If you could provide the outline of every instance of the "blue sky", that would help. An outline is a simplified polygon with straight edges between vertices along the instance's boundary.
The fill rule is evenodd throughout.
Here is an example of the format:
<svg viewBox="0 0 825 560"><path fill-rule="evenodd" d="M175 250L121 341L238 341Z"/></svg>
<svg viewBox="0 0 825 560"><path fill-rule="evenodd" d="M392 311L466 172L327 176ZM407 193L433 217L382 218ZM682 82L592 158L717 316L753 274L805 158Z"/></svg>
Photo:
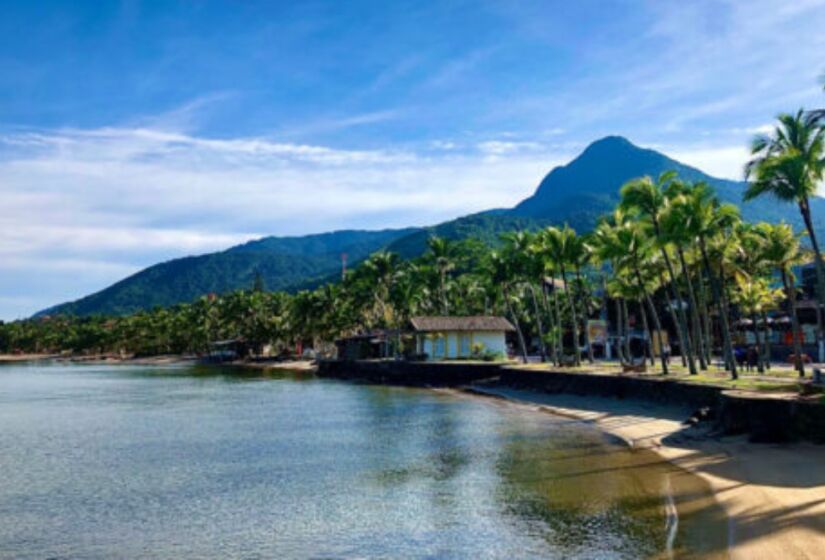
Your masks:
<svg viewBox="0 0 825 560"><path fill-rule="evenodd" d="M343 228L374 228L433 223L477 210L512 205L531 193L545 172L575 156L587 143L607 134L620 134L719 176L740 178L749 137L768 126L776 113L825 103L817 78L825 69L825 0L680 2L659 1L438 2L208 2L6 1L0 21L0 252L0 319L11 319L95 291L147 265L173 257L216 250L260 235L308 233Z"/></svg>

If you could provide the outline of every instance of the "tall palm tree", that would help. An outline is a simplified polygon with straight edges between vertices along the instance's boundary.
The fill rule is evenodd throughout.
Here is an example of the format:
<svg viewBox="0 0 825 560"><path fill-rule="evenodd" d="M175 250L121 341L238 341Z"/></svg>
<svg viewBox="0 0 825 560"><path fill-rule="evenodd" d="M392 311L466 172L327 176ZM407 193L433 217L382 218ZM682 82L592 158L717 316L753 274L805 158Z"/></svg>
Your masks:
<svg viewBox="0 0 825 560"><path fill-rule="evenodd" d="M449 306L447 294L447 289L449 278L449 274L456 268L456 257L454 244L445 238L433 236L427 240L428 250L425 257L431 265L436 273L438 278L438 296L441 306L441 312L444 316L449 314Z"/></svg>
<svg viewBox="0 0 825 560"><path fill-rule="evenodd" d="M797 311L796 300L796 291L793 267L805 261L801 253L800 236L794 233L793 228L787 224L772 224L762 223L757 226L757 230L764 240L762 251L762 258L764 262L769 264L780 273L785 293L787 312L791 319L792 337L794 352L794 363L800 377L804 377L805 374L801 343L799 336L800 328Z"/></svg>
<svg viewBox="0 0 825 560"><path fill-rule="evenodd" d="M520 321L513 304L513 284L518 277L517 270L510 255L502 252L495 251L490 254L488 261L489 272L490 278L494 285L497 285L501 291L505 306L516 330L522 359L525 364L528 361L526 345Z"/></svg>
<svg viewBox="0 0 825 560"><path fill-rule="evenodd" d="M734 299L743 311L750 319L754 334L757 357L757 367L759 373L764 373L764 365L763 352L764 344L760 336L759 318L764 316L765 311L775 306L781 295L781 291L771 289L767 278L739 276L737 280L737 287L734 293Z"/></svg>
<svg viewBox="0 0 825 560"><path fill-rule="evenodd" d="M659 244L659 249L669 277L672 296L678 305L676 311L680 332L681 330L680 342L687 361L690 374L694 375L698 373L696 367L691 338L674 267L667 249L667 242L662 228L661 217L666 208L668 201L665 192L668 187L676 178L676 172L670 171L661 174L655 182L648 176L632 180L625 184L620 190L621 198L620 207L627 211L635 212L642 218L648 221Z"/></svg>
<svg viewBox="0 0 825 560"><path fill-rule="evenodd" d="M545 240L549 259L558 266L571 317L571 326L573 337L574 362L576 366L581 366L581 353L579 343L579 331L578 316L571 289L568 281L567 272L572 263L572 259L577 250L578 241L575 230L566 225L562 228L549 227L545 229Z"/></svg>
<svg viewBox="0 0 825 560"><path fill-rule="evenodd" d="M745 166L745 176L750 182L744 196L746 201L762 196L771 196L781 201L796 203L808 233L813 250L817 281L818 316L817 337L819 347L820 361L825 361L825 334L823 330L823 315L825 311L825 266L813 223L810 206L810 198L815 196L819 184L825 177L825 130L821 119L800 109L796 114L779 114L777 125L771 135L759 135L753 139L751 147L752 158Z"/></svg>
<svg viewBox="0 0 825 560"><path fill-rule="evenodd" d="M682 227L691 238L697 241L705 273L710 281L714 302L719 311L723 342L723 352L726 364L735 380L737 376L732 337L724 289L724 273L712 263L711 249L717 239L726 237L735 225L740 221L738 208L730 204L721 204L712 189L705 183L696 183L683 201L684 207L681 216L683 223Z"/></svg>
<svg viewBox="0 0 825 560"><path fill-rule="evenodd" d="M706 344L703 338L697 298L692 279L692 275L685 255L686 249L694 244L695 239L691 231L684 227L685 222L691 218L690 192L694 189L692 185L678 181L673 181L669 187L670 200L661 215L662 239L670 244L675 248L682 271L682 275L685 279L689 303L689 315L691 322L693 340L697 343L697 353L701 370L707 370L706 355Z"/></svg>
<svg viewBox="0 0 825 560"><path fill-rule="evenodd" d="M543 272L543 263L537 258L534 250L535 242L532 235L522 230L514 233L502 235L504 243L503 251L508 255L514 267L514 272L523 283L525 288L531 299L538 337L540 355L543 362L547 360L547 354L544 340L545 334L541 311L536 293L535 281Z"/></svg>
<svg viewBox="0 0 825 560"><path fill-rule="evenodd" d="M371 288L373 304L371 311L371 317L374 322L374 326L389 326L394 320L394 310L391 304L391 294L394 284L397 279L400 260L396 253L381 251L370 256L362 265L366 280Z"/></svg>
<svg viewBox="0 0 825 560"><path fill-rule="evenodd" d="M655 280L643 272L646 265L650 261L655 250L653 239L647 235L639 223L628 219L626 214L617 209L613 216L613 222L605 221L599 224L591 237L591 242L595 253L602 259L614 263L614 277L619 278L624 270L628 280L622 283L633 286L619 291L624 293L634 292L644 318L644 306L646 306L655 328L660 355L663 374L667 375L669 370L664 348L663 332L660 318L650 295L656 288ZM649 342L653 343L652 336Z"/></svg>

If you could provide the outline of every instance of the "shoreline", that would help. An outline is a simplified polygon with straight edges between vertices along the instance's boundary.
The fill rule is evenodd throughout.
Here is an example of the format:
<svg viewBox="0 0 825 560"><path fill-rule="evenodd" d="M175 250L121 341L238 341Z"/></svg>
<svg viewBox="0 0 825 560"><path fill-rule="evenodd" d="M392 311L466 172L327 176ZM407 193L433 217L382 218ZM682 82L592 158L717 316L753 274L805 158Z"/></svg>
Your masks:
<svg viewBox="0 0 825 560"><path fill-rule="evenodd" d="M751 443L741 436L710 437L703 426L688 426L683 422L690 417L691 410L685 407L602 397L544 393L498 386L472 385L458 390L478 397L501 399L514 404L533 407L539 411L587 423L623 441L631 448L651 450L669 463L697 476L709 485L716 501L727 514L728 552L732 559L771 558L796 559L821 558L825 545L825 447L807 443L779 444Z"/></svg>

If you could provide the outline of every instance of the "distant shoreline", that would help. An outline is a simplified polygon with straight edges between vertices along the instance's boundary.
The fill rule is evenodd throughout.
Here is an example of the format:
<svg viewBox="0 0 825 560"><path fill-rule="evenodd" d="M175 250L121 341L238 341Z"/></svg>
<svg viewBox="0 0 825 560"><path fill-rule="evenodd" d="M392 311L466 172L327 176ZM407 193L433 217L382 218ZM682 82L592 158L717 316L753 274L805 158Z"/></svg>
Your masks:
<svg viewBox="0 0 825 560"><path fill-rule="evenodd" d="M0 354L0 364L5 363L17 363L33 361L53 360L59 358L61 355L49 354Z"/></svg>
<svg viewBox="0 0 825 560"><path fill-rule="evenodd" d="M68 363L102 364L121 365L159 365L194 364L198 362L198 356L173 354L141 357L120 357L112 355L99 355L79 356L54 354L0 354L0 363L19 363L43 361L54 361ZM262 370L316 371L317 367L312 360L289 360L277 361L273 360L257 361L244 361L240 360L206 365L228 366Z"/></svg>

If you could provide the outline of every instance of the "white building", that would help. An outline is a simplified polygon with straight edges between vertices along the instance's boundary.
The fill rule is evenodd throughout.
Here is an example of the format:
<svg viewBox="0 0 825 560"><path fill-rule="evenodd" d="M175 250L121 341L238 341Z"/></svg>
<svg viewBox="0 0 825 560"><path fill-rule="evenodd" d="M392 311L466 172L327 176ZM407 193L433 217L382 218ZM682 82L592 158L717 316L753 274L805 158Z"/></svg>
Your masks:
<svg viewBox="0 0 825 560"><path fill-rule="evenodd" d="M424 355L433 360L479 357L487 355L498 355L503 357L507 355L506 333L515 330L511 323L503 317L489 316L431 317L414 317L410 320L416 339L417 354Z"/></svg>

